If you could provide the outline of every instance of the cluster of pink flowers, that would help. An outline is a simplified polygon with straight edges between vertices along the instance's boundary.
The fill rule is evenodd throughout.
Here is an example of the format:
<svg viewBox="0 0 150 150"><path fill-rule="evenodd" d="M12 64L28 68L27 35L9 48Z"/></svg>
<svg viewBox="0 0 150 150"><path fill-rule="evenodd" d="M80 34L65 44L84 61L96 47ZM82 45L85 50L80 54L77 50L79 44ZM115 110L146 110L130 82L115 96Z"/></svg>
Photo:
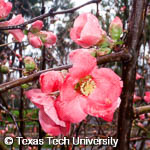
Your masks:
<svg viewBox="0 0 150 150"><path fill-rule="evenodd" d="M72 123L78 123L85 119L87 115L89 115L102 118L106 121L112 121L115 110L119 107L120 103L120 95L122 90L123 84L119 76L110 69L106 68L98 68L97 64L96 59L92 54L95 49L83 49L88 47L93 46L102 41L103 41L103 37L106 37L105 32L101 28L96 17L89 13L81 14L75 21L74 26L70 33L71 38L78 44L84 48L80 49L77 49L69 53L69 58L73 65L74 66L67 71L69 72L52 71L41 74L39 81L42 89L33 89L25 92L25 95L40 109L39 114L39 120L42 127L45 132L53 135L57 135L62 134L67 135L69 132L71 122ZM39 29L34 23L33 23L32 30L41 30L41 25ZM93 29L90 29L92 25ZM33 27L34 25L37 27Z"/></svg>
<svg viewBox="0 0 150 150"><path fill-rule="evenodd" d="M114 113L116 109L120 104L120 100L119 96L120 96L123 84L118 75L114 73L111 69L106 68L102 68L98 69L96 62L96 58L90 55L90 50L86 49L78 49L71 52L69 56L73 66L65 76L62 72L56 71L52 71L44 73L40 76L40 80L41 89L33 89L25 92L26 96L40 109L39 116L39 120L44 131L53 135L65 134L66 135L69 131L70 123L78 123L84 119L85 119L88 114L93 116L100 117L107 121L112 121Z"/></svg>
<svg viewBox="0 0 150 150"><path fill-rule="evenodd" d="M43 26L43 22L39 20L35 21L32 25L30 29L30 32L28 34L28 38L29 42L33 47L38 48L39 48L44 45L44 46L49 47L54 44L56 43L56 39L57 39L55 35L52 32L48 31L41 31L41 30Z"/></svg>
<svg viewBox="0 0 150 150"><path fill-rule="evenodd" d="M28 33L28 38L29 42L33 47L38 48L39 48L44 45L47 47L56 43L56 37L52 32L48 31L39 31L41 30L43 26L43 22L39 20L37 20L37 21L33 23ZM4 0L0 0L0 19L2 19L6 18L9 14L12 8L12 4L9 2L5 2ZM4 27L11 26L19 25L24 23L24 19L21 14L18 14L18 15L8 21L0 22L0 27ZM5 31L12 34L15 39L16 40L21 43L24 37L24 34L22 30L20 29L14 29L16 30L11 30Z"/></svg>

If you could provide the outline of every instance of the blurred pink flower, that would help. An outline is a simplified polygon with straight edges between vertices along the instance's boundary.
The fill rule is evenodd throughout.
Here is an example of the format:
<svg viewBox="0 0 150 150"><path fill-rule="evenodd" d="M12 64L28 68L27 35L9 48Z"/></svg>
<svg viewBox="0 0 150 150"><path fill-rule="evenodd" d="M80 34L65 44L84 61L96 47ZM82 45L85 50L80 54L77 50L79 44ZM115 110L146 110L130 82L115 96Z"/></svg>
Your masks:
<svg viewBox="0 0 150 150"><path fill-rule="evenodd" d="M5 134L7 132L4 130L0 130L0 134Z"/></svg>
<svg viewBox="0 0 150 150"><path fill-rule="evenodd" d="M141 97L136 95L135 93L133 97L133 102L135 102L141 100Z"/></svg>
<svg viewBox="0 0 150 150"><path fill-rule="evenodd" d="M136 73L136 80L138 80L142 78L144 77L140 75L141 74Z"/></svg>
<svg viewBox="0 0 150 150"><path fill-rule="evenodd" d="M89 50L85 49L79 49L70 53L70 59L73 63L73 67L70 69L68 74L62 86L60 93L60 99L56 101L56 107L61 119L67 121L74 122L72 123L77 123L81 121L89 114L93 116L100 117L107 121L112 121L113 117L113 114L116 109L120 104L120 101L119 96L120 96L123 84L121 80L120 82L120 77L116 74L110 69L106 68L102 68L98 69L96 63L96 58L90 55Z"/></svg>
<svg viewBox="0 0 150 150"><path fill-rule="evenodd" d="M1 22L0 21L0 26L10 26L19 25L23 23L24 23L24 19L20 13L19 15L18 15L10 20L9 21ZM17 41L22 42L22 41L24 37L24 32L23 34L22 30L18 29L13 29L15 30L8 30L8 32L12 34Z"/></svg>
<svg viewBox="0 0 150 150"><path fill-rule="evenodd" d="M42 127L45 132L50 134L54 136L61 134L67 135L69 132L70 127L70 123L68 122L61 121L58 115L57 111L55 107L55 102L58 98L59 100L59 96L57 97L51 93L58 91L61 87L64 79L61 73L56 71L52 71L50 72L43 73L40 77L40 81L41 89L33 89L26 92L25 93L25 94L31 101L33 103L40 109L39 114L39 121Z"/></svg>
<svg viewBox="0 0 150 150"><path fill-rule="evenodd" d="M145 102L150 103L150 91L146 91L148 92L145 92L145 94L144 98Z"/></svg>
<svg viewBox="0 0 150 150"><path fill-rule="evenodd" d="M122 6L120 9L120 11L124 12L126 8L126 6Z"/></svg>
<svg viewBox="0 0 150 150"><path fill-rule="evenodd" d="M40 20L38 20L34 22L31 27L31 32L38 32L42 29L43 25L43 22Z"/></svg>
<svg viewBox="0 0 150 150"><path fill-rule="evenodd" d="M7 17L11 11L12 7L12 3L10 2L5 2L4 0L0 0L0 19L3 19Z"/></svg>
<svg viewBox="0 0 150 150"><path fill-rule="evenodd" d="M43 44L40 38L40 37L37 36L30 32L28 34L28 38L29 42L32 46L36 48L40 48Z"/></svg>
<svg viewBox="0 0 150 150"><path fill-rule="evenodd" d="M123 25L121 19L119 17L115 17L113 21L111 23L109 27L109 32L113 40L118 40L120 37L123 31Z"/></svg>
<svg viewBox="0 0 150 150"><path fill-rule="evenodd" d="M145 118L145 114L141 114L140 116L139 114L140 120L144 120Z"/></svg>
<svg viewBox="0 0 150 150"><path fill-rule="evenodd" d="M99 22L97 18L93 15L89 13L84 13L80 15L76 18L76 19L74 23L74 25L70 32L70 36L72 40L76 42L76 43L82 47L87 48L91 46L96 45L104 36L106 34L105 31L102 30L99 24Z"/></svg>

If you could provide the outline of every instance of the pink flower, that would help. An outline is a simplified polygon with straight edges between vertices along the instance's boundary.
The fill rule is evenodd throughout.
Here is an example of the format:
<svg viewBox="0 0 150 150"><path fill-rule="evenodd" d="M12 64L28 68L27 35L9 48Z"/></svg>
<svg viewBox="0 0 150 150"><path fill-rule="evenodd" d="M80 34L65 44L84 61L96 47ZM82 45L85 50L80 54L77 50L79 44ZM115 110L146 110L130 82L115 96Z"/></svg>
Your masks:
<svg viewBox="0 0 150 150"><path fill-rule="evenodd" d="M40 37L42 41L46 47L50 47L52 45L56 43L56 38L57 40L56 34L55 36L52 32L48 31L41 31L40 33Z"/></svg>
<svg viewBox="0 0 150 150"><path fill-rule="evenodd" d="M36 48L41 48L39 47L43 46L43 44L40 38L41 37L39 37L35 35L30 32L28 34L28 38L29 42L32 46Z"/></svg>
<svg viewBox="0 0 150 150"><path fill-rule="evenodd" d="M138 80L142 78L144 77L140 75L141 74L136 73L136 80Z"/></svg>
<svg viewBox="0 0 150 150"><path fill-rule="evenodd" d="M140 120L144 120L145 118L145 114L141 114L140 116L139 114Z"/></svg>
<svg viewBox="0 0 150 150"><path fill-rule="evenodd" d="M38 32L42 29L43 25L43 22L40 20L38 20L34 22L31 27L31 32Z"/></svg>
<svg viewBox="0 0 150 150"><path fill-rule="evenodd" d="M145 102L150 103L150 91L149 91L145 92L146 97L145 95L144 98Z"/></svg>
<svg viewBox="0 0 150 150"><path fill-rule="evenodd" d="M26 95L31 101L33 103L40 109L39 114L39 121L42 127L45 132L50 134L54 136L56 136L60 134L64 134L64 135L68 134L70 128L70 124L71 123L60 120L60 118L55 107L55 101L60 98L59 97L55 97L55 93L54 95L51 93L56 92L61 88L64 79L61 73L56 71L50 71L52 72L47 72L42 74L40 77L40 81L41 89L34 89L30 90L25 93Z"/></svg>
<svg viewBox="0 0 150 150"><path fill-rule="evenodd" d="M0 22L0 26L8 26L19 25L23 23L24 23L24 19L21 14L19 15L18 15L14 18L11 19L11 20L3 22ZM21 42L23 40L24 36L23 32L21 31L23 30L17 29L13 30L8 30L8 32L12 34L17 41Z"/></svg>
<svg viewBox="0 0 150 150"><path fill-rule="evenodd" d="M112 38L112 39L117 41L120 37L123 31L123 26L122 22L119 17L115 17L115 18L111 23L109 27L109 32Z"/></svg>
<svg viewBox="0 0 150 150"><path fill-rule="evenodd" d="M12 3L8 2L3 1L5 0L0 0L0 19L6 18L9 14L12 8Z"/></svg>
<svg viewBox="0 0 150 150"><path fill-rule="evenodd" d="M120 9L120 11L124 12L126 8L126 6L122 6Z"/></svg>
<svg viewBox="0 0 150 150"><path fill-rule="evenodd" d="M107 121L112 121L114 112L119 105L120 101L119 97L121 93L122 87L122 81L120 81L120 77L114 73L111 69L106 68L102 68L98 69L96 65L96 58L90 55L89 50L85 49L79 49L70 53L70 58L74 66L70 69L68 74L62 86L60 93L60 98L56 103L56 107L59 114L61 114L60 117L62 120L69 121L75 123L82 121L86 117L88 113L89 114L93 116L100 117Z"/></svg>
<svg viewBox="0 0 150 150"><path fill-rule="evenodd" d="M70 35L71 39L77 43L79 45L85 48L87 48L96 44L101 40L102 40L103 37L106 33L102 30L100 26L97 18L93 15L89 13L84 13L80 15L76 18L76 19L74 23L74 25L72 29L71 30Z"/></svg>

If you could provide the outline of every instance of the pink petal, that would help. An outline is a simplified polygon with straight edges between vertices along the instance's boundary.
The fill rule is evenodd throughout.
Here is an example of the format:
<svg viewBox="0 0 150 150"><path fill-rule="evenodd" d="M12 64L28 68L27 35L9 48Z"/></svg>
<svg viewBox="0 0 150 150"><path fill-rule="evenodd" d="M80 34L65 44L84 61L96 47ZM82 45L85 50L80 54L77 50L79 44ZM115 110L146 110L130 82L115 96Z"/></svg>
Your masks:
<svg viewBox="0 0 150 150"><path fill-rule="evenodd" d="M58 71L50 71L45 73L44 73L40 75L40 79L39 80L41 87L42 92L47 93L49 93L57 91L60 89L64 79L63 78L62 74Z"/></svg>
<svg viewBox="0 0 150 150"><path fill-rule="evenodd" d="M43 21L39 20L38 20L34 22L31 27L33 29L35 29L39 31L42 29L43 25Z"/></svg>
<svg viewBox="0 0 150 150"><path fill-rule="evenodd" d="M12 7L12 3L8 2L3 1L5 0L0 0L0 19L6 18L9 14L11 11Z"/></svg>
<svg viewBox="0 0 150 150"><path fill-rule="evenodd" d="M28 34L28 38L29 42L33 47L38 48L39 48L43 45L42 42L39 37L35 35L30 32Z"/></svg>
<svg viewBox="0 0 150 150"><path fill-rule="evenodd" d="M87 115L84 111L84 110L86 106L86 98L78 93L77 92L74 88L75 88L75 85L73 83L73 79L69 79L67 76L66 80L63 85L61 91L60 96L60 100L57 100L56 103L56 108L60 118L61 119L65 121L76 123L77 123L83 120Z"/></svg>
<svg viewBox="0 0 150 150"><path fill-rule="evenodd" d="M33 90L26 91L25 94L27 98L31 100L31 102L37 106L39 108L43 108L43 105L47 105L48 102L51 102L51 97L50 96L45 94L46 93L42 93L40 89L31 89Z"/></svg>
<svg viewBox="0 0 150 150"><path fill-rule="evenodd" d="M144 98L145 102L150 103L150 91L146 91L145 94Z"/></svg>
<svg viewBox="0 0 150 150"><path fill-rule="evenodd" d="M57 125L59 125L63 127L66 127L65 122L60 120L58 117L57 112L54 105L54 100L52 100L48 102L47 105L44 105L44 111L51 120Z"/></svg>
<svg viewBox="0 0 150 150"><path fill-rule="evenodd" d="M46 114L43 110L40 110L39 113L39 121L41 125L43 130L47 133L51 134L53 136L59 136L57 135L61 134L61 132L60 127L53 122Z"/></svg>
<svg viewBox="0 0 150 150"><path fill-rule="evenodd" d="M87 21L82 31L81 32L80 38L81 39L77 40L82 42L83 41L86 45L83 46L82 44L82 46L85 48L89 47L98 43L102 38L102 30L96 17L92 15L88 14Z"/></svg>
<svg viewBox="0 0 150 150"><path fill-rule="evenodd" d="M1 21L0 26L8 26L19 25L23 23L24 23L24 19L21 14L19 15L18 15L10 20L8 21L2 22ZM23 40L24 36L23 32L21 31L23 30L17 29L13 30L8 30L8 32L12 34L17 41L21 42Z"/></svg>
<svg viewBox="0 0 150 150"><path fill-rule="evenodd" d="M14 37L17 41L22 42L22 41L24 37L24 35L22 31L18 29L14 30L9 30L9 31Z"/></svg>
<svg viewBox="0 0 150 150"><path fill-rule="evenodd" d="M118 99L121 93L122 89L122 82L120 81L120 77L116 74L110 69L104 68L100 68L102 69L94 69L91 75L96 84L96 88L88 97L88 102L87 113L94 116L98 116L108 121L111 121L113 117L113 114L119 103Z"/></svg>
<svg viewBox="0 0 150 150"><path fill-rule="evenodd" d="M80 15L75 19L74 26L75 27L79 27L83 28L87 20L87 15L90 13L84 13Z"/></svg>
<svg viewBox="0 0 150 150"><path fill-rule="evenodd" d="M110 105L105 105L97 104L97 105L91 102L90 99L88 100L89 102L86 109L87 113L92 116L99 117L105 120L106 121L112 121L113 119L113 115L115 111L119 106L121 101L120 102L120 98L118 98L113 104L109 106Z"/></svg>
<svg viewBox="0 0 150 150"><path fill-rule="evenodd" d="M70 70L69 68L69 72L70 72L72 76L80 78L85 76L89 74L96 66L96 58L95 58L90 54L90 50L86 49L79 49L72 51L69 55L70 60L73 64L73 66Z"/></svg>

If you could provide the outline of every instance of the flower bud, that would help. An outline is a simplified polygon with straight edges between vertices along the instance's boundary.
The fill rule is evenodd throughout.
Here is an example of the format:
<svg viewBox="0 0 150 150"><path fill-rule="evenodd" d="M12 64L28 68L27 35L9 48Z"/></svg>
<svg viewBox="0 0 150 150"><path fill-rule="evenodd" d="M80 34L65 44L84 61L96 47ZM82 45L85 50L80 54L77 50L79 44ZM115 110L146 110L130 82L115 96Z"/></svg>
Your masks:
<svg viewBox="0 0 150 150"><path fill-rule="evenodd" d="M109 54L113 51L109 48L108 47L104 48L100 48L98 51L97 49L97 56L102 56L108 54Z"/></svg>
<svg viewBox="0 0 150 150"><path fill-rule="evenodd" d="M24 60L25 66L26 71L30 71L28 72L33 71L36 69L36 64L33 58L28 56L28 58L27 56Z"/></svg>
<svg viewBox="0 0 150 150"><path fill-rule="evenodd" d="M34 33L38 32L42 29L43 25L43 22L40 20L38 20L34 22L31 27L31 32Z"/></svg>
<svg viewBox="0 0 150 150"><path fill-rule="evenodd" d="M123 26L122 22L119 17L115 17L115 18L111 23L109 29L110 37L111 35L112 39L116 41L119 40L120 37L123 32Z"/></svg>
<svg viewBox="0 0 150 150"><path fill-rule="evenodd" d="M28 34L28 39L30 44L35 48L40 48L43 44L40 38L39 37L35 35L30 32Z"/></svg>
<svg viewBox="0 0 150 150"><path fill-rule="evenodd" d="M0 72L4 74L7 74L9 72L9 68L6 66L5 65L1 65L0 68Z"/></svg>
<svg viewBox="0 0 150 150"><path fill-rule="evenodd" d="M27 84L22 84L21 87L23 89L28 89L29 87L29 85Z"/></svg>
<svg viewBox="0 0 150 150"><path fill-rule="evenodd" d="M56 34L55 36L52 32L48 31L40 31L40 38L46 47L50 47L51 45L55 44L57 39Z"/></svg>

